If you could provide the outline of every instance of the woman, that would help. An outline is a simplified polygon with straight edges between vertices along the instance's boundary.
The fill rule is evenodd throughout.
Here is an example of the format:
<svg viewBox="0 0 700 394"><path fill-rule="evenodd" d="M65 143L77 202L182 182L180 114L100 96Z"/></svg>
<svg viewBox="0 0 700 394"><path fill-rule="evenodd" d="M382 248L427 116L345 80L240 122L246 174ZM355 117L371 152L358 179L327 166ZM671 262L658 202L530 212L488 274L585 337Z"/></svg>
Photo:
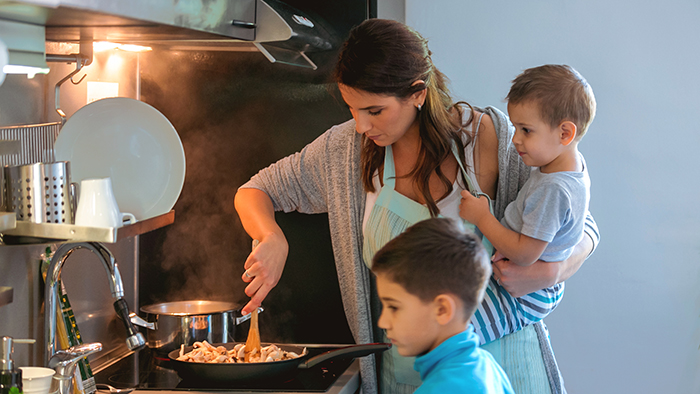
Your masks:
<svg viewBox="0 0 700 394"><path fill-rule="evenodd" d="M426 41L415 31L398 22L372 19L353 29L340 54L334 77L354 119L330 129L300 151L264 169L239 189L235 199L236 208L247 234L261 242L246 261L243 281L250 282L245 293L252 297L243 312L256 308L279 280L287 257L288 246L284 235L274 219L275 210L328 214L334 253L346 316L357 344L383 340L383 334L375 325L381 309L366 264L381 246L411 224L429 217L440 215L459 219L460 190L486 194L494 201L494 213L499 219L530 173L510 143L513 130L504 114L494 108L476 109L465 103L454 103L449 95L444 76L433 66ZM543 324L539 323L508 335L485 346L506 370L517 393L560 392L561 382ZM526 268L516 267L506 261L496 262L490 290L495 294L505 290L519 296L559 283L574 273L597 242L595 223L590 220L585 238L570 259L560 263L538 263ZM418 383L410 361L393 354L383 354L381 358L379 387L383 393L412 392ZM377 392L374 358L362 359L362 380L364 393Z"/></svg>

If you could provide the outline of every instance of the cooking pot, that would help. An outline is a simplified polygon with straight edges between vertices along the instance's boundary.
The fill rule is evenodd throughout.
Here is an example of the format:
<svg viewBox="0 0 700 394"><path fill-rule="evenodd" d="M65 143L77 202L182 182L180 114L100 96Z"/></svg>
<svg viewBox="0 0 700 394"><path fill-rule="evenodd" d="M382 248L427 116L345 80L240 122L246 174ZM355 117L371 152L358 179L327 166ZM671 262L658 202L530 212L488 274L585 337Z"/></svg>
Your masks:
<svg viewBox="0 0 700 394"><path fill-rule="evenodd" d="M249 319L251 314L240 316L240 312L236 304L228 302L197 300L169 302L144 306L139 309L146 314L145 320L133 313L130 315L132 323L147 328L146 337L148 346L159 353L166 354L172 350L179 349L181 345L190 346L195 342L205 340L210 343L226 343L234 341L235 327Z"/></svg>
<svg viewBox="0 0 700 394"><path fill-rule="evenodd" d="M241 382L252 382L274 378L292 378L299 370L310 368L322 362L333 359L352 358L366 356L373 353L379 353L392 347L391 343L373 343L367 344L353 345L336 349L311 357L308 353L304 353L304 347L290 344L275 344L281 349L288 352L294 352L301 355L297 358L278 361L251 363L202 363L177 360L181 350L173 350L168 355L180 377L191 381L195 380L204 384L215 384ZM216 347L220 345L229 350L233 349L237 343L211 344ZM192 346L183 348L183 354L193 350ZM262 347L270 345L269 343L262 343Z"/></svg>

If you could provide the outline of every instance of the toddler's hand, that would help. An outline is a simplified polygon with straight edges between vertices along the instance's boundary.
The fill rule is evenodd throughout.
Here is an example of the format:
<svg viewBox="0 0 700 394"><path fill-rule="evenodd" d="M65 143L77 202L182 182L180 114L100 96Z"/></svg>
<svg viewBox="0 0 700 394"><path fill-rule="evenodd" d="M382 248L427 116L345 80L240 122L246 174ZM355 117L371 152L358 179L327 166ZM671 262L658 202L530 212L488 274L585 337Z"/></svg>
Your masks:
<svg viewBox="0 0 700 394"><path fill-rule="evenodd" d="M478 198L472 195L469 191L464 190L460 193L462 197L460 205L460 217L477 226L481 219L486 215L490 214L488 199L482 196Z"/></svg>

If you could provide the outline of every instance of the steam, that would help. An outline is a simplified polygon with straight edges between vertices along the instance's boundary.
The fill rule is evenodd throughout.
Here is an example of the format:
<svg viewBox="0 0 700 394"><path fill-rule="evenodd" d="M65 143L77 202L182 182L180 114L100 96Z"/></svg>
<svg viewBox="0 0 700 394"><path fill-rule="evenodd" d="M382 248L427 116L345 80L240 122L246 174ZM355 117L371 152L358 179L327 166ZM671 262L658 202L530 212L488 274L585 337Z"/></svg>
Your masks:
<svg viewBox="0 0 700 394"><path fill-rule="evenodd" d="M233 206L233 198L238 188L257 172L280 158L297 151L331 125L347 119L346 110L329 97L327 81L314 71L269 63L260 53L182 52L155 51L142 55L142 99L162 112L171 122L180 135L186 155L186 175L183 189L175 208L175 223L152 234L142 236L140 258L142 270L151 271L141 279L141 298L147 302L160 302L199 299L235 302L242 307L249 299L243 291L247 285L241 278L244 263L251 249L251 239L244 231ZM277 305L271 305L266 301L266 313L261 314L261 329L264 341L290 341L294 336L289 327L298 326L294 314ZM269 294L279 300L291 298L293 289L279 285Z"/></svg>

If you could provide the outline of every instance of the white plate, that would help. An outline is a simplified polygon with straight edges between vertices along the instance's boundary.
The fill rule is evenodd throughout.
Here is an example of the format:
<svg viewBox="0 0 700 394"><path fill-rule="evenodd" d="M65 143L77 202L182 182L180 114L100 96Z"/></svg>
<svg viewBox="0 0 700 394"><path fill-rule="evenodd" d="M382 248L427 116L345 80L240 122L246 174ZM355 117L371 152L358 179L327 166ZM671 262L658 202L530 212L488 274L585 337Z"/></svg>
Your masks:
<svg viewBox="0 0 700 394"><path fill-rule="evenodd" d="M63 126L55 142L56 161L71 161L71 180L78 183L84 179L111 177L114 194L121 212L132 213L139 221L169 212L175 204L182 190L185 174L185 154L179 135L165 116L150 105L134 99L119 97L94 101L75 112Z"/></svg>

